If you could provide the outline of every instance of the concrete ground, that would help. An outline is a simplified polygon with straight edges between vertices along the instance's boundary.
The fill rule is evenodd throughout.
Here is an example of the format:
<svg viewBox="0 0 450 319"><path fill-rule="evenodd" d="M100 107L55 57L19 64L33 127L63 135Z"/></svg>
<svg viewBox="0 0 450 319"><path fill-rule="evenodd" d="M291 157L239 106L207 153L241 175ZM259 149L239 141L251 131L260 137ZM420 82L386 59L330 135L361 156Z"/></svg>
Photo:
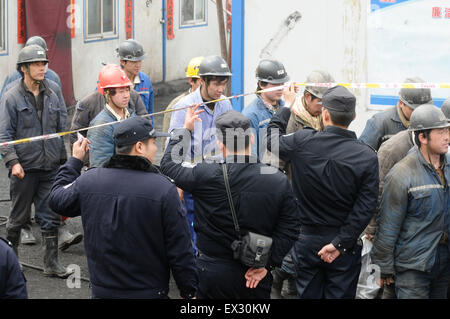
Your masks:
<svg viewBox="0 0 450 319"><path fill-rule="evenodd" d="M91 298L91 291L88 280L89 276L83 242L77 245L71 247L64 252L59 251L59 260L62 265L66 266L70 265L79 271L80 281L73 277L66 280L61 279L44 277L41 271L37 269L43 267L43 248L41 244L41 238L39 225L33 223L33 233L37 240L37 244L33 245L19 245L19 259L23 266L23 271L27 281L28 295L30 299L87 299ZM171 100L187 89L186 82L184 80L163 84L154 84L155 96L155 112L165 109ZM9 183L8 172L2 161L0 168L0 236L6 237L5 225L1 225L9 215L10 207ZM83 232L81 222L81 217L68 219L67 224L72 233L79 232ZM179 297L175 283L171 280L169 296L174 299ZM162 114L155 117L156 130L162 130ZM159 164L162 154L160 144L155 163ZM70 120L73 113L73 108L69 108L69 112ZM65 137L66 144L69 137Z"/></svg>

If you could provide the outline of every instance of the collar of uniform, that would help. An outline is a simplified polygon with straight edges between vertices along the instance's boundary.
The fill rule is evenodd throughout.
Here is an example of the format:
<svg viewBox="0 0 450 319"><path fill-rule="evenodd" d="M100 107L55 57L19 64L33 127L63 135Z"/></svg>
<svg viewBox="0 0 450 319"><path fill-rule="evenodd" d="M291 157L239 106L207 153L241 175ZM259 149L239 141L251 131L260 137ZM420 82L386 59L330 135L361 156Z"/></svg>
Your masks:
<svg viewBox="0 0 450 319"><path fill-rule="evenodd" d="M411 151L412 152L416 152L418 157L419 162L425 166L426 166L432 170L435 171L434 167L429 163L428 162L420 151L416 144ZM450 165L450 163L448 163L446 154L442 154L440 158L441 164L441 169L444 170L446 166Z"/></svg>
<svg viewBox="0 0 450 319"><path fill-rule="evenodd" d="M248 155L228 155L225 160L226 163L255 163L259 162L257 157L256 156Z"/></svg>
<svg viewBox="0 0 450 319"><path fill-rule="evenodd" d="M386 111L392 113L390 118L395 122L401 123L403 124L399 116L398 111L399 106L397 102L397 105L394 107Z"/></svg>
<svg viewBox="0 0 450 319"><path fill-rule="evenodd" d="M207 113L211 115L214 115L214 109L218 102L214 102L214 107L212 111L207 105L211 103L207 101L204 101L202 96L201 93L201 86L199 86L195 92L194 90L194 92L199 100L197 103L205 103L205 104L201 106L205 111ZM218 99L222 99L224 97L222 94L221 97Z"/></svg>
<svg viewBox="0 0 450 319"><path fill-rule="evenodd" d="M280 100L278 101L276 106L274 106L264 101L261 95L262 94L257 94L257 98L259 99L261 105L273 113L274 113L280 108L284 106L284 100Z"/></svg>
<svg viewBox="0 0 450 319"><path fill-rule="evenodd" d="M47 88L44 82L45 81L40 81L39 88L39 94L43 93L41 92L47 93ZM21 83L22 89L23 89L25 93L29 93L34 95L35 94L31 91L29 89L25 84L24 82L24 78L22 78Z"/></svg>
<svg viewBox="0 0 450 319"><path fill-rule="evenodd" d="M115 154L102 166L106 168L130 169L142 171L155 173L159 173L159 170L147 159L143 157L139 156L123 155L119 154Z"/></svg>
<svg viewBox="0 0 450 319"><path fill-rule="evenodd" d="M123 120L121 119L126 119L130 117L130 113L126 107L125 110L125 117L123 118L112 109L109 105L110 104L106 104L105 107L116 119L118 121Z"/></svg>
<svg viewBox="0 0 450 319"><path fill-rule="evenodd" d="M134 79L133 83L136 85L141 83L140 74L140 72L138 75L134 77Z"/></svg>
<svg viewBox="0 0 450 319"><path fill-rule="evenodd" d="M329 125L324 128L323 132L327 132L335 134L354 139L357 139L355 132L351 131L352 130L345 129L335 126Z"/></svg>

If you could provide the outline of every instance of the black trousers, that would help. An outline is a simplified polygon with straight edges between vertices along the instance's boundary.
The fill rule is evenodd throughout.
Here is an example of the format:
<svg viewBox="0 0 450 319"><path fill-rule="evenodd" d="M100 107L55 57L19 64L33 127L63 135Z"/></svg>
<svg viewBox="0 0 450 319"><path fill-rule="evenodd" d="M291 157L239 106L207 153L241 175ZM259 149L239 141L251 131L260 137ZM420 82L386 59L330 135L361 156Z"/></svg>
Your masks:
<svg viewBox="0 0 450 319"><path fill-rule="evenodd" d="M272 276L269 271L264 279L260 282L256 288L252 289L246 288L246 280L244 276L249 267L243 265L237 261L233 260L221 259L207 256L199 252L197 260L197 265L199 276L199 285L197 295L197 299L270 299L271 288L272 284Z"/></svg>
<svg viewBox="0 0 450 319"><path fill-rule="evenodd" d="M301 232L298 240L294 245L294 251L293 255L297 277L296 275L296 280L297 292L300 299L354 299L356 294L356 290L361 267L361 253L362 247L358 243L351 249L345 253L341 253L331 264L323 262L318 255L319 251L333 240L336 234L332 232L326 235L322 234L314 234L307 232Z"/></svg>

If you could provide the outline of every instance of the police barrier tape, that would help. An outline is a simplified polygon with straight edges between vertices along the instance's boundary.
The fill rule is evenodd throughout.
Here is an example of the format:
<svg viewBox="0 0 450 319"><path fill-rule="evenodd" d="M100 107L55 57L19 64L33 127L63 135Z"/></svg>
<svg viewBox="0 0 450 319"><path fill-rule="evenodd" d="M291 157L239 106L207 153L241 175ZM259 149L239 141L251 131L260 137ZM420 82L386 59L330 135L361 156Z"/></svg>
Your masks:
<svg viewBox="0 0 450 319"><path fill-rule="evenodd" d="M342 86L348 88L356 88L360 89L365 88L395 89L402 88L422 88L437 89L450 88L450 83L340 83L336 82L320 83L303 83L293 82L297 87L304 86L327 87ZM51 139L88 130L119 123L121 121L115 121L113 122L105 123L93 126L70 131L48 134L0 143L0 147L4 147L31 142ZM286 88L290 84L286 84L269 88L222 98L202 103L201 102L200 107L210 103L215 103L226 100L229 100L259 93L275 91ZM141 117L148 117L187 109L196 106L196 103L185 107L167 110L144 115Z"/></svg>

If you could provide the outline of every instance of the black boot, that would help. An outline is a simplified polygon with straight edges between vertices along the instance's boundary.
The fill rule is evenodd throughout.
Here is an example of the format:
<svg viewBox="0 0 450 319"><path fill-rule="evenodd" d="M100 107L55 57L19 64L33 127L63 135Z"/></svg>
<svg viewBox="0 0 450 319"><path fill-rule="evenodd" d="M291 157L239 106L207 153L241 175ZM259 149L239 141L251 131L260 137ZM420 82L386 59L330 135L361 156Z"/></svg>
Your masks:
<svg viewBox="0 0 450 319"><path fill-rule="evenodd" d="M43 231L42 233L44 249L44 275L52 277L55 276L61 278L66 278L75 272L73 269L67 269L61 266L58 261L58 231L56 230L54 231Z"/></svg>
<svg viewBox="0 0 450 319"><path fill-rule="evenodd" d="M13 231L7 230L7 234L6 236L7 240L11 242L12 243L12 247L18 259L18 247L20 240L20 230L18 231Z"/></svg>

